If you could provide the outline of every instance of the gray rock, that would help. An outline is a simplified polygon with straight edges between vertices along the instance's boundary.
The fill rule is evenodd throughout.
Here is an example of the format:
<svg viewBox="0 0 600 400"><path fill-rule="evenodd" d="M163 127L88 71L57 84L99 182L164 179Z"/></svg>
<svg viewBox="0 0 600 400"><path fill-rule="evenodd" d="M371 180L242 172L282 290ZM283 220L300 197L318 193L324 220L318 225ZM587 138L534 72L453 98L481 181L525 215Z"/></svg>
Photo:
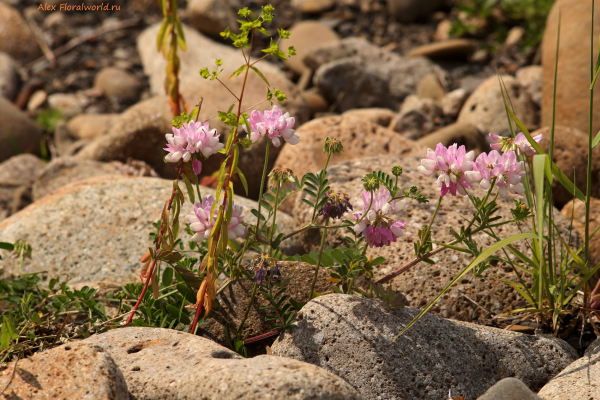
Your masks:
<svg viewBox="0 0 600 400"><path fill-rule="evenodd" d="M55 93L48 96L47 99L50 108L59 110L65 118L70 118L75 116L84 112L85 108L89 105L90 101L88 97L80 93Z"/></svg>
<svg viewBox="0 0 600 400"><path fill-rule="evenodd" d="M289 46L294 46L297 55L291 57L283 62L296 73L301 74L308 68L304 63L302 58L311 49L327 43L331 44L339 42L339 35L332 29L317 21L307 20L295 23L289 30L291 34L290 38L281 41L280 48L286 51Z"/></svg>
<svg viewBox="0 0 600 400"><path fill-rule="evenodd" d="M34 35L26 21L23 18L18 10L0 1L0 51L8 54L18 61L26 62L31 61L41 55L41 51Z"/></svg>
<svg viewBox="0 0 600 400"><path fill-rule="evenodd" d="M458 88L448 93L441 99L441 103L442 109L444 115L449 117L456 118L465 102L469 96L468 92L462 88Z"/></svg>
<svg viewBox="0 0 600 400"><path fill-rule="evenodd" d="M402 101L410 94L416 93L418 84L426 77L433 74L442 81L446 78L444 72L425 57L415 57L405 58L382 49L361 39L349 38L333 44L326 44L314 49L303 58L306 65L316 70L313 80L315 84L326 97L330 103L338 102L340 112L353 108L378 107L398 109Z"/></svg>
<svg viewBox="0 0 600 400"><path fill-rule="evenodd" d="M389 12L400 22L407 23L415 22L418 18L423 18L428 16L442 6L445 0L430 0L426 1L412 0L388 0L387 3Z"/></svg>
<svg viewBox="0 0 600 400"><path fill-rule="evenodd" d="M361 180L368 172L381 170L390 174L392 166L398 165L404 169L397 184L401 190L408 190L411 185L416 185L429 199L429 203L423 205L409 200L406 207L393 215L393 219L399 219L406 222L406 234L388 247L368 248L366 257L384 257L386 262L374 268L374 279L380 279L414 259L414 241L418 238L417 234L431 219L439 193L434 177L425 177L416 170L425 154L424 150L421 157L372 156L334 163L328 168L328 178L332 191L346 193L354 204L356 198L360 196L363 188ZM498 274L508 281L519 283L519 279L510 265L499 263L480 274L485 278L477 278L472 273L467 274L434 305L431 311L444 317L467 321L486 320L490 317L517 308L522 298L513 288L497 279ZM392 288L404 294L412 307L422 307L435 298L450 281L473 260L471 256L451 251L445 251L433 256L434 265L423 263L417 264L391 281ZM472 216L475 210L469 199L458 196L445 198L432 228L433 241L447 243L453 240L451 229L459 231L462 226L466 227L465 219ZM313 212L301 200L300 195L296 200L293 214L298 227L305 227ZM307 253L320 246L320 234L310 228L299 235ZM505 199L497 198L499 209L496 215L508 220L513 218L510 209L514 207L513 199L526 200L522 197L512 196ZM337 247L343 243L342 229L328 231L325 246ZM559 211L555 210L555 221L564 238L569 237L569 220L558 215ZM495 232L501 239L520 233L519 229L512 223ZM480 247L487 248L496 242L484 233L477 233L473 238ZM515 242L514 246L528 256L533 256L526 242ZM532 285L532 279L529 274L521 274L525 284ZM473 195L483 198L485 194L480 188L472 191ZM575 235L571 245L577 247L581 244L579 235ZM529 227L521 225L523 231L529 231Z"/></svg>
<svg viewBox="0 0 600 400"><path fill-rule="evenodd" d="M503 136L510 136L510 131L498 77L493 76L482 83L471 95L467 100L459 114L457 122L469 123L477 127L480 132L486 137L490 132ZM526 91L522 89L516 79L510 76L501 76L508 92L504 94L509 97L513 107L515 115L523 124L530 131L535 129L537 124L536 111L533 103L529 95Z"/></svg>
<svg viewBox="0 0 600 400"><path fill-rule="evenodd" d="M38 352L30 358L19 360L17 367L14 362L7 364L0 373L0 384L4 389L4 398L37 400L54 399L91 399L114 400L130 400L126 382L116 363L109 354L101 346L79 342L66 344L43 352ZM11 380L15 366L18 371Z"/></svg>
<svg viewBox="0 0 600 400"><path fill-rule="evenodd" d="M38 174L33 185L32 190L33 200L37 201L52 192L69 184L100 176L121 175L119 170L113 165L92 160L85 160L72 157L60 157L54 159L46 165L44 169Z"/></svg>
<svg viewBox="0 0 600 400"><path fill-rule="evenodd" d="M22 111L11 102L0 95L0 134L0 162L5 160L19 153L28 152L39 154L40 150L40 142L43 132L39 126Z"/></svg>
<svg viewBox="0 0 600 400"><path fill-rule="evenodd" d="M220 38L219 34L229 27L232 32L237 32L238 23L236 22L237 16L229 0L191 0L188 4L187 9L190 25L195 28L200 32L211 37Z"/></svg>
<svg viewBox="0 0 600 400"><path fill-rule="evenodd" d="M6 53L0 52L0 96L3 96L12 101L18 93L18 87L20 79L17 70L16 62Z"/></svg>
<svg viewBox="0 0 600 400"><path fill-rule="evenodd" d="M435 100L428 98L420 98L415 95L410 95L404 101L397 116L391 122L389 128L399 133L403 136L412 140L416 140L432 132L435 126L435 121L442 116L442 110Z"/></svg>
<svg viewBox="0 0 600 400"><path fill-rule="evenodd" d="M542 386L563 368L577 358L577 352L564 341L552 337L532 336L468 323L451 321L429 314L424 315L410 330L393 342L394 338L420 311L413 308L388 310L382 301L357 296L332 294L314 299L301 309L291 330L282 333L272 347L274 354L311 363L334 373L349 382L366 399L386 398L433 400L445 399L449 390L471 400L484 393L492 384L505 377L517 377L535 391Z"/></svg>
<svg viewBox="0 0 600 400"><path fill-rule="evenodd" d="M377 107L389 106L393 109L397 101L389 92L389 83L385 76L381 75L380 70L374 65L365 64L359 57L343 58L326 64L316 70L314 77L314 83L332 105L338 98L336 110L342 112L356 108Z"/></svg>
<svg viewBox="0 0 600 400"><path fill-rule="evenodd" d="M586 400L600 398L600 339L596 339L588 348L583 357L574 362L562 371L549 382L537 394L545 400L560 400L564 399L577 400Z"/></svg>
<svg viewBox="0 0 600 400"><path fill-rule="evenodd" d="M180 53L181 67L179 76L180 82L180 93L191 106L197 103L203 95L205 99L200 115L200 120L207 120L211 117L211 127L217 128L220 133L226 134L230 130L216 120L217 112L227 110L236 100L219 82L202 79L197 72L201 68L207 67L212 71L215 66L215 59L221 59L223 72L221 77L228 77L245 62L241 52L230 45L223 45L211 40L194 30L184 25L184 31L188 50ZM150 88L152 95L161 95L165 93L164 85L166 62L156 49L156 37L161 24L157 24L146 29L138 36L137 45L145 73L149 78ZM299 91L277 66L266 60L255 65L264 75L272 87L276 87L286 93L288 99L281 106L295 116L297 127L308 119L308 109ZM243 106L248 107L264 100L266 93L266 83L255 73L250 70L243 101ZM243 76L224 80L233 93L239 94L244 80ZM259 110L272 109L267 101L255 108Z"/></svg>
<svg viewBox="0 0 600 400"><path fill-rule="evenodd" d="M204 338L173 330L154 328L121 328L87 338L85 342L103 346L114 359L122 371L131 395L140 400L161 399L167 400L184 399L239 399L298 400L361 399L356 391L347 383L333 374L310 364L273 356L261 356L245 359L230 350Z"/></svg>
<svg viewBox="0 0 600 400"><path fill-rule="evenodd" d="M152 243L149 233L155 231L151 224L158 220L165 201L169 199L172 191L172 181L162 179L115 176L105 176L69 185L60 189L0 223L0 241L14 242L17 238L29 242L34 250L31 260L26 260L23 266L23 272L47 271L50 277L65 273L72 278L71 282L104 281L120 284L138 280L141 265L139 260ZM256 218L249 212L251 208L257 208L256 202L236 196L234 202L244 207L244 222L256 224ZM277 216L277 223L282 232L291 232L295 227L292 218L281 211ZM3 250L4 269L9 273L18 270L18 264ZM193 212L193 207L187 199L181 212L182 225L184 216ZM213 189L201 187L202 196L215 195ZM189 235L182 231L181 236L186 241ZM184 184L179 185L185 191Z"/></svg>
<svg viewBox="0 0 600 400"><path fill-rule="evenodd" d="M96 74L94 82L94 87L102 91L107 98L117 103L131 103L136 101L139 97L141 89L141 82L131 73L119 68L111 67L105 67Z"/></svg>
<svg viewBox="0 0 600 400"><path fill-rule="evenodd" d="M512 378L505 378L499 381L481 396L476 400L543 400L530 390L523 382L518 379L510 377Z"/></svg>

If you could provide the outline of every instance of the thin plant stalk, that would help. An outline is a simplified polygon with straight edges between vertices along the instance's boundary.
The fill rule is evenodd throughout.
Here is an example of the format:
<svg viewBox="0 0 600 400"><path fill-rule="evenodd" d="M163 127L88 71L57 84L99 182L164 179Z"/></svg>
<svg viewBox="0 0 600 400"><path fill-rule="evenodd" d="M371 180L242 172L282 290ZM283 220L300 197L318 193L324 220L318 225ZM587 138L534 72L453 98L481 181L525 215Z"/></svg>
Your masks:
<svg viewBox="0 0 600 400"><path fill-rule="evenodd" d="M278 202L280 190L280 186L278 185L276 192L274 205L273 208L273 219L269 236L269 242L272 242L273 237L276 226L276 221Z"/></svg>
<svg viewBox="0 0 600 400"><path fill-rule="evenodd" d="M323 230L321 242L319 251L318 256L315 272L313 279L309 296L309 301L313 298L315 285L318 277L318 273L320 268L321 260L324 247L325 240L327 231L327 226ZM328 221L326 221L326 225Z"/></svg>
<svg viewBox="0 0 600 400"><path fill-rule="evenodd" d="M264 188L264 184L266 177L268 167L269 153L270 141L267 136L266 148L265 153L265 161L263 169L259 195L258 200L258 210L256 230L255 235L257 239L260 234L259 229L260 224L261 208L261 202L263 194Z"/></svg>
<svg viewBox="0 0 600 400"><path fill-rule="evenodd" d="M237 336L239 339L241 336L242 331L246 320L247 320L250 310L253 304L254 299L258 288L258 284L254 282L253 290L250 298L249 303L247 308L243 319L242 320L238 329Z"/></svg>

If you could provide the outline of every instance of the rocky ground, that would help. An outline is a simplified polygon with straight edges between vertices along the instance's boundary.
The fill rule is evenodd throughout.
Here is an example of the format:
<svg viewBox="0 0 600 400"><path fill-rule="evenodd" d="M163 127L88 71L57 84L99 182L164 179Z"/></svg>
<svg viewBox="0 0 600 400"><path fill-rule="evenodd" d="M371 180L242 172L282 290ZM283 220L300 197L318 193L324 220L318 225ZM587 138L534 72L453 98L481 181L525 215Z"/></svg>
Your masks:
<svg viewBox="0 0 600 400"><path fill-rule="evenodd" d="M120 328L0 366L0 395L9 398L179 399L183 398L330 399L587 399L600 397L598 358L600 346L593 329L545 335L538 323L499 316L526 303L519 294L496 277L518 282L511 268L498 262L480 278L468 275L411 330L395 342L393 336L471 260L443 252L432 265L422 264L390 283L407 307L391 311L379 300L333 294L311 300L298 315L292 329L254 345L250 361L222 346L226 324L236 329L242 320L252 286L238 282L219 295L213 318L201 325L198 336L166 329ZM589 0L557 0L548 18L544 41L531 47L525 29L496 15L494 24L477 19L479 34L450 36L452 21L465 17L452 1L378 0L275 0L275 23L267 29L288 28L293 36L283 46L295 46L298 56L286 61L260 63L260 68L269 81L288 95L282 107L294 116L301 144L271 149L268 167L291 167L297 175L318 171L326 163L321 149L326 136L340 138L346 151L329 169L332 188L357 197L361 177L372 170L403 166L402 188L416 184L432 199L436 188L415 169L428 147L458 143L480 152L488 149L487 133L510 134L496 72L500 72L515 113L530 131L549 137L558 10L562 8L554 161L583 190L587 159L589 68ZM0 241L25 240L33 245L33 256L22 264L0 249L4 275L45 270L49 276L69 276L71 285L120 285L137 280L141 257L151 243L148 235L171 188L174 170L163 162L164 134L170 130L172 117L164 91L165 62L154 44L162 14L153 0L112 0L113 11L61 11L59 0L40 4L31 0L0 0ZM181 54L181 93L190 106L204 96L202 120L230 107L231 95L216 83L200 79L198 70L221 58L227 76L244 61L217 33L235 23L237 8L265 5L263 0L192 0L177 2L189 49ZM384 256L387 262L374 268L375 278L383 277L412 258L412 242L435 208L429 203L401 211L409 234L388 248L370 250L369 256ZM249 198L235 198L246 209L256 208L266 142L259 142L240 153L240 166L249 182ZM449 229L461 225L471 203L455 197L437 219L438 241L450 240ZM306 301L314 267L305 262L284 262L283 274L296 278L289 291L297 301ZM279 230L289 232L307 221L299 196L287 200L278 216ZM571 194L555 183L556 225L567 235L573 203ZM252 337L269 331L262 299L252 306L243 334ZM286 255L309 253L320 243L311 231L281 248ZM203 193L209 193L221 160L215 155L202 171ZM264 82L254 74L248 82L247 105L263 100ZM579 244L586 208L575 202L572 241ZM600 154L595 154L592 180L593 208L600 202ZM316 292L331 288L325 271L320 271ZM591 252L592 259L600 262L600 239L596 237ZM600 108L594 113L593 132L600 130ZM500 203L502 216L508 216L512 200ZM340 244L341 237L330 233L326 245ZM499 232L502 238L518 232L512 227ZM496 41L499 22L505 29L501 42ZM236 193L243 193L242 183L234 180ZM192 210L186 202L182 215Z"/></svg>

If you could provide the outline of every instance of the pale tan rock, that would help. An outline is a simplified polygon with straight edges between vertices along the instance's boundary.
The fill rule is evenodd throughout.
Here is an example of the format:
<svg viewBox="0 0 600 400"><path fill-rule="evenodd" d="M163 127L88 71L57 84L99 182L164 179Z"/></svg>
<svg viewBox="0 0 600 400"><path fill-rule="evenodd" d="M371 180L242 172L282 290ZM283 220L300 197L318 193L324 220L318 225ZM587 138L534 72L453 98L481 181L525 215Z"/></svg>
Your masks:
<svg viewBox="0 0 600 400"><path fill-rule="evenodd" d="M112 126L116 123L119 117L119 114L83 114L75 117L69 121L68 126L69 131L72 136L78 139L82 139L91 140L102 136L109 131Z"/></svg>
<svg viewBox="0 0 600 400"><path fill-rule="evenodd" d="M164 204L171 196L173 185L171 180L143 177L105 176L75 183L61 188L0 223L0 241L13 242L19 239L29 242L35 250L31 260L24 260L23 273L46 270L50 277L68 273L72 283L88 281L103 281L121 284L139 280L140 258L153 243L149 233L156 231L152 224L158 220ZM252 224L257 222L250 210L258 207L254 201L236 195L233 202L244 207L244 222ZM283 212L277 212L277 223L281 232L290 232L295 229L294 220ZM10 273L18 270L18 260L13 259L8 252L1 250L5 271ZM184 215L193 214L193 205L188 201L186 193L186 200L180 215L181 223L185 227ZM215 189L201 187L202 196L215 195ZM185 242L190 238L183 230L180 235ZM283 251L289 242L285 241L282 246ZM185 193L185 186L180 182L180 186Z"/></svg>
<svg viewBox="0 0 600 400"><path fill-rule="evenodd" d="M538 107L541 107L542 97L543 73L543 67L536 65L526 66L516 71L516 78L521 87L525 89L531 98Z"/></svg>
<svg viewBox="0 0 600 400"><path fill-rule="evenodd" d="M26 399L30 400L63 399L129 400L128 388L122 373L115 362L102 346L77 342L63 345L53 349L37 353L30 358L19 360L17 365L13 362L6 365L0 373L0 384L4 389L4 397L8 399ZM16 370L14 378L10 382L15 366Z"/></svg>
<svg viewBox="0 0 600 400"><path fill-rule="evenodd" d="M498 77L494 76L484 81L470 96L460 111L457 122L469 123L477 127L480 132L486 137L490 132L502 136L506 136L510 135L510 131ZM529 95L521 88L516 79L510 76L501 76L508 92L504 94L509 97L513 107L515 115L527 129L532 130L536 128L536 111L533 103Z"/></svg>
<svg viewBox="0 0 600 400"><path fill-rule="evenodd" d="M308 20L295 23L289 30L291 34L290 38L281 41L280 47L285 53L290 45L294 47L297 55L291 57L284 61L287 66L296 73L301 74L308 68L302 60L302 57L311 49L324 44L332 44L340 41L338 34L330 28L317 21Z"/></svg>
<svg viewBox="0 0 600 400"><path fill-rule="evenodd" d="M326 11L331 8L335 5L335 0L292 0L290 4L294 8L299 11L305 13L320 13Z"/></svg>
<svg viewBox="0 0 600 400"><path fill-rule="evenodd" d="M188 4L187 10L189 17L190 25L202 33L215 38L220 38L220 33L229 27L232 32L237 32L239 24L236 20L237 16L229 0L191 0Z"/></svg>
<svg viewBox="0 0 600 400"><path fill-rule="evenodd" d="M474 399L503 377L517 377L533 390L537 390L578 357L577 352L565 342L550 336L532 336L469 323L448 320L427 313L403 335L394 341L395 336L419 313L418 309L408 307L389 311L382 301L353 295L330 294L313 300L304 306L292 328L281 334L272 347L273 354L311 363L335 373L347 381L366 399L384 398L434 400L447 399L449 389L467 399Z"/></svg>
<svg viewBox="0 0 600 400"><path fill-rule="evenodd" d="M111 67L105 67L96 74L94 81L94 87L102 91L106 97L115 102L132 103L138 99L142 87L139 79L129 72L119 68Z"/></svg>
<svg viewBox="0 0 600 400"><path fill-rule="evenodd" d="M6 160L16 154L23 152L28 152L36 154L40 154L40 142L43 132L39 125L30 118L25 113L4 97L0 95L0 162Z"/></svg>
<svg viewBox="0 0 600 400"><path fill-rule="evenodd" d="M431 43L416 47L408 52L407 56L411 57L416 56L423 56L432 58L445 57L466 56L472 53L474 49L474 44L472 41L465 39L449 39L447 40Z"/></svg>
<svg viewBox="0 0 600 400"><path fill-rule="evenodd" d="M558 374L539 391L538 395L545 400L560 400L564 399L577 400L584 400L600 398L600 342L597 338L586 351L583 357L575 361Z"/></svg>
<svg viewBox="0 0 600 400"><path fill-rule="evenodd" d="M364 108L360 109L355 109L347 111L343 114L344 116L353 117L358 119L368 121L387 128L391 122L397 114L393 111L389 109L385 108Z"/></svg>
<svg viewBox="0 0 600 400"><path fill-rule="evenodd" d="M454 118L458 115L462 107L469 96L469 94L466 90L462 88L458 88L444 95L444 96L441 100L441 105L444 115Z"/></svg>
<svg viewBox="0 0 600 400"><path fill-rule="evenodd" d="M589 126L590 57L590 48L592 48L594 64L598 54L598 45L591 46L590 37L592 26L591 10L592 6L591 2L584 0L558 0L554 4L546 22L546 27L542 47L542 56L543 76L541 125L549 127L552 123L555 60L559 13L561 13L560 40L558 66L556 124L576 128L588 134ZM593 133L600 131L600 102L596 100L594 104L593 121ZM593 22L596 27L600 23L600 8L596 7ZM600 85L596 84L594 91L596 99L600 98Z"/></svg>
<svg viewBox="0 0 600 400"><path fill-rule="evenodd" d="M437 101L441 101L445 94L444 88L435 74L431 74L424 78L419 84L417 88L417 96L421 98L427 98L432 99Z"/></svg>
<svg viewBox="0 0 600 400"><path fill-rule="evenodd" d="M130 393L138 399L162 399L166 400L191 399L305 400L359 400L361 396L344 380L325 370L310 364L275 356L259 356L247 360L232 351L210 340L174 330L155 328L136 328L132 327L112 330L89 338L85 342L103 346L123 372Z"/></svg>
<svg viewBox="0 0 600 400"><path fill-rule="evenodd" d="M399 112L391 122L389 128L407 138L412 140L416 140L431 133L434 129L436 120L442 116L442 109L434 99L428 98L421 98L415 95L411 95L406 98L401 107Z"/></svg>
<svg viewBox="0 0 600 400"><path fill-rule="evenodd" d="M436 131L417 140L418 143L427 148L435 149L438 143L441 143L445 146L449 146L455 143L459 145L465 145L467 149L475 150L476 152L487 151L489 147L487 143L474 126L469 124L461 123L456 123L443 127Z"/></svg>
<svg viewBox="0 0 600 400"><path fill-rule="evenodd" d="M31 61L40 56L41 52L40 48L33 33L26 22L23 18L18 10L3 2L0 2L0 52L4 52L8 54L18 61L25 62Z"/></svg>

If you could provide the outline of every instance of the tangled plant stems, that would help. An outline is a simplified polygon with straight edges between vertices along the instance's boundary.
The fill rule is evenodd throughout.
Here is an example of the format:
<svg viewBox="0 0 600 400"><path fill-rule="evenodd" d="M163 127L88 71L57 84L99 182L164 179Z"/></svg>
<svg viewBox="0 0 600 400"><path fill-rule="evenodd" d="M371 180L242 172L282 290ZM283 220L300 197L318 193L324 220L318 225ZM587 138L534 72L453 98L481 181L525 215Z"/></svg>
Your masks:
<svg viewBox="0 0 600 400"><path fill-rule="evenodd" d="M336 138L326 138L323 150L327 157L324 168L317 174L310 173L298 178L287 168L268 170L269 146L296 145L302 139L295 131L295 118L271 102L275 99L283 103L287 98L280 90L270 87L266 77L254 66L269 56L285 59L296 54L292 46L284 53L278 46L279 40L290 37L289 31L278 29L279 39L262 51L266 55L252 60L253 37L258 34L270 35L263 25L272 22L274 8L268 4L255 20L247 8L240 10L241 21L238 35L227 29L221 35L242 52L245 62L229 78L244 76L240 94L233 93L221 78L222 60L216 59L214 71L204 68L199 71L201 77L215 81L227 88L235 100L228 110L219 112L219 120L230 128L226 136L198 120L200 106L175 117L172 132L166 135L165 162L173 163L178 171L171 197L164 205L153 248L142 258L144 287L126 323L131 322L151 283L155 299L177 279L183 303L169 312L177 317L171 326L188 326L193 334L210 313L217 294L233 283L242 280L253 280L253 290L241 323L232 335L227 325L225 334L230 347L245 355L244 345L273 334L292 325L295 313L304 305L286 294L287 285L294 276L287 277L282 260L304 261L316 267L308 299L325 294L314 291L321 266L330 270L331 292L382 298L390 307L400 307L396 294L382 285L421 262L435 263L430 257L448 248L472 256L474 260L418 315L417 320L461 277L471 271L480 278L492 259L511 265L521 283L509 282L532 306L520 312L551 312L555 323L575 294L600 267L589 268L577 255L582 249L571 249L544 212L548 207L551 190L540 177L552 170L557 179L579 197L578 189L552 165L545 167L548 161L539 144L541 136L532 137L507 107L507 112L523 132L505 138L490 133L492 150L477 157L463 146L438 144L435 150L428 149L418 169L423 175L435 177L439 197L430 221L414 241L415 258L381 279L373 281L373 267L386 261L381 257L367 257L368 249L390 246L406 233L405 222L397 218L409 199L420 204L430 201L414 185L403 191L398 185L403 168L391 165L391 175L382 171L369 172L362 180L361 196L352 202L347 194L334 191L327 178L329 162L345 150ZM250 211L257 221L250 225L242 207L234 204L232 177L236 174L248 193L246 179L238 164L241 146L247 148L262 140L266 142L264 165L257 208ZM434 242L435 219L447 195L467 197L473 205L473 217L458 232L451 230L454 240L448 243ZM313 211L307 225L289 233L280 233L277 223L277 209L292 194L300 194L302 202ZM319 250L302 256L283 257L280 243L310 229L322 232ZM265 308L273 331L255 338L243 337L244 325L257 296L263 296L270 305ZM202 197L198 183L203 161L217 153L226 156L218 173L216 195ZM256 73L267 84L265 100L243 111L242 106L249 73ZM193 214L185 216L186 230L191 236L190 251L183 251L179 215L186 196L179 186L179 179L183 180L189 200L194 206ZM496 198L524 194L528 203L516 199L511 220L494 215L499 209ZM336 228L346 232L344 244L336 249L326 248L327 234ZM508 224L517 224L522 233L503 239L497 236L494 229ZM555 233L560 240L561 256L554 259L544 256L543 251L553 243ZM482 232L497 242L486 249L479 246L473 235ZM567 274L573 273L573 263L580 268L579 281L573 289L567 283ZM532 258L520 252L511 243L525 240L533 252ZM526 271L534 276L534 286L526 287L519 271ZM249 269L241 265L247 250L254 253ZM158 269L162 263L173 273L164 272L160 290ZM192 322L181 316L184 309L196 310ZM371 281L365 289L355 283L361 275ZM248 111L266 101L273 106L269 109ZM597 287L592 293L592 307L599 306ZM481 199L473 195L477 187L487 192ZM535 197L529 181L528 173L534 173ZM531 220L531 232L523 232L525 220ZM556 269L549 282L544 272L550 268ZM219 276L227 277L218 289L216 280ZM549 237L542 236L545 225L552 232ZM520 264L514 263L508 253L513 253ZM505 257L496 255L501 249ZM153 304L150 297L144 304Z"/></svg>

